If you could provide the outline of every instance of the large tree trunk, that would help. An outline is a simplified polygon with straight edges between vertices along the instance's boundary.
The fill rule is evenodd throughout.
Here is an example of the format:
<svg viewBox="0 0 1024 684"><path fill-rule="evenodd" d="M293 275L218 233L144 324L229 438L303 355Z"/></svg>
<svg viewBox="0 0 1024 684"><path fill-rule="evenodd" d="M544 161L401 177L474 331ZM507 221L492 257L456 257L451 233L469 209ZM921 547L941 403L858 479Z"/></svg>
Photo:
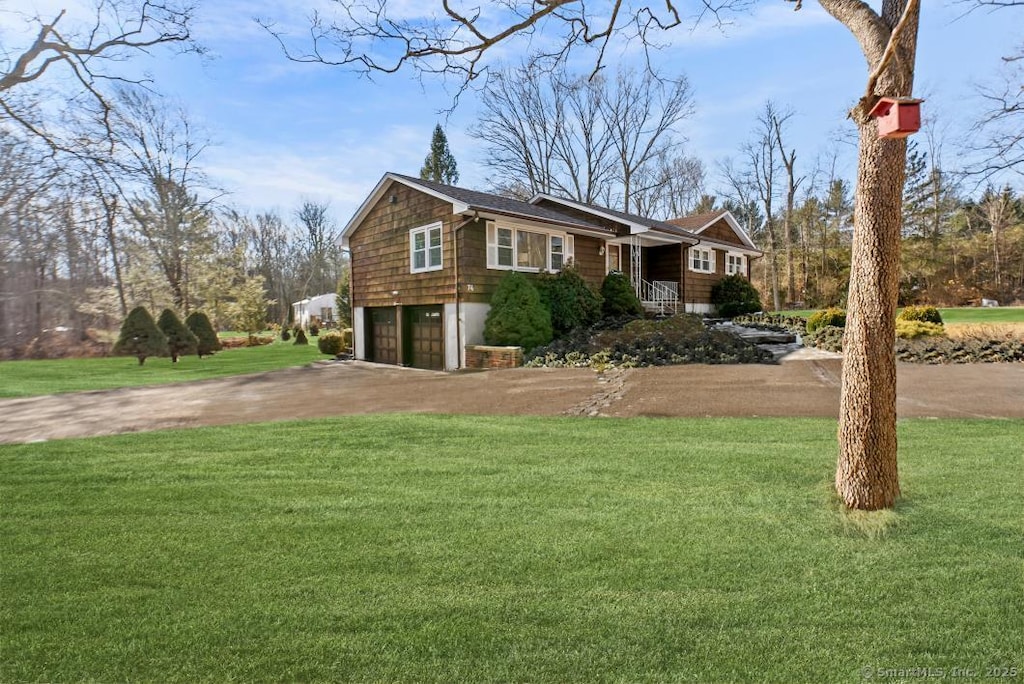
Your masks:
<svg viewBox="0 0 1024 684"><path fill-rule="evenodd" d="M840 453L836 476L836 489L846 505L852 508L871 510L893 506L900 492L897 469L896 409L895 320L900 262L900 233L906 140L879 140L874 122L861 124L858 181L844 351L839 433Z"/></svg>
<svg viewBox="0 0 1024 684"><path fill-rule="evenodd" d="M850 114L859 127L860 143L847 323L845 334L839 429L839 452L835 488L847 507L868 510L892 507L900 493L897 463L896 410L895 313L898 294L902 217L902 194L905 177L906 139L878 139L875 121L867 115L880 96L911 96L919 14L919 0L884 0L878 15L865 3L848 0L818 0L824 9L847 26L860 43L870 73L867 92Z"/></svg>

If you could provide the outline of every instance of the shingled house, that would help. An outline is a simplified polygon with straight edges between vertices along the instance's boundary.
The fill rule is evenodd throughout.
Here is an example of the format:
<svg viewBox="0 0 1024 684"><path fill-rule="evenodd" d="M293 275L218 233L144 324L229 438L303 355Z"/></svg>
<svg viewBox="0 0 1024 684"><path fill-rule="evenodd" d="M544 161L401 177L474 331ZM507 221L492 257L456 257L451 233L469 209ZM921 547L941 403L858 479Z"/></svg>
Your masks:
<svg viewBox="0 0 1024 684"><path fill-rule="evenodd" d="M491 296L505 271L556 272L572 260L585 280L596 289L610 270L627 273L645 307L658 313L711 312L710 293L712 285L723 276L738 273L750 278L750 260L762 254L727 210L666 221L660 221L542 194L526 202L387 172L342 231L340 244L351 254L351 293L355 355L359 359L424 368L454 370L465 366L465 346L483 343L483 329Z"/></svg>

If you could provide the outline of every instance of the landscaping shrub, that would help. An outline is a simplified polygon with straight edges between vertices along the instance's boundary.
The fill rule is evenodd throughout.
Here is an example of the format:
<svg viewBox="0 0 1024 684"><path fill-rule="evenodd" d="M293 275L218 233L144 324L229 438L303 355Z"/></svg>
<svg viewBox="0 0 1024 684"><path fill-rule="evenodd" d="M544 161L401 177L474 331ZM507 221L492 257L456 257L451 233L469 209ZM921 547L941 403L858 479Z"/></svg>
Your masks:
<svg viewBox="0 0 1024 684"><path fill-rule="evenodd" d="M846 318L846 311L838 308L828 308L828 309L817 311L808 318L806 325L806 329L808 333L814 332L820 328L831 326L841 328L845 328Z"/></svg>
<svg viewBox="0 0 1024 684"><path fill-rule="evenodd" d="M340 331L343 337L344 349L351 350L353 346L352 344L353 340L353 332L352 328L348 327L349 328L344 328Z"/></svg>
<svg viewBox="0 0 1024 684"><path fill-rule="evenodd" d="M263 346L275 343L275 338L267 335L258 335L251 337L233 337L222 339L222 347L225 349L231 349Z"/></svg>
<svg viewBox="0 0 1024 684"><path fill-rule="evenodd" d="M642 316L644 312L642 305L637 297L632 285L624 274L616 270L607 275L603 281L600 294L602 298L602 313L605 317Z"/></svg>
<svg viewBox="0 0 1024 684"><path fill-rule="evenodd" d="M550 313L541 301L538 291L522 273L511 272L502 278L492 298L490 310L485 320L484 339L488 345L519 346L527 350L549 343L553 336Z"/></svg>
<svg viewBox="0 0 1024 684"><path fill-rule="evenodd" d="M811 347L815 347L827 351L841 353L844 333L844 328L836 326L827 325L807 334L803 339L804 345Z"/></svg>
<svg viewBox="0 0 1024 684"><path fill-rule="evenodd" d="M175 312L169 308L163 310L158 320L157 325L166 338L168 351L173 363L177 363L179 356L196 352L198 347L198 339L182 322Z"/></svg>
<svg viewBox="0 0 1024 684"><path fill-rule="evenodd" d="M937 308L933 306L916 306L912 305L904 308L897 317L897 321L917 321L935 324L942 325L943 321Z"/></svg>
<svg viewBox="0 0 1024 684"><path fill-rule="evenodd" d="M910 340L896 339L896 357L899 361L932 364L982 363L1024 363L1024 340L1006 340L953 339L939 336L928 336Z"/></svg>
<svg viewBox="0 0 1024 684"><path fill-rule="evenodd" d="M311 323L309 327L309 332L310 336L315 337L319 336L320 327L315 323Z"/></svg>
<svg viewBox="0 0 1024 684"><path fill-rule="evenodd" d="M197 344L196 353L200 358L211 354L222 349L222 345L207 315L201 311L193 311L185 320L185 324L197 339Z"/></svg>
<svg viewBox="0 0 1024 684"><path fill-rule="evenodd" d="M945 336L945 330L943 325L919 320L907 320L898 318L895 325L896 337L904 339L915 339L919 337L930 336Z"/></svg>
<svg viewBox="0 0 1024 684"><path fill-rule="evenodd" d="M738 274L725 276L713 286L711 292L711 302L715 305L719 315L723 317L732 318L738 315L753 313L761 310L762 306L759 295L755 287L744 277Z"/></svg>
<svg viewBox="0 0 1024 684"><path fill-rule="evenodd" d="M536 281L541 300L550 312L552 329L555 337L561 337L575 329L589 327L601 318L602 310L601 298L591 290L575 267L570 264L554 275L542 274Z"/></svg>
<svg viewBox="0 0 1024 684"><path fill-rule="evenodd" d="M134 356L138 359L140 367L147 357L166 354L168 349L166 339L147 310L140 306L132 310L123 322L118 339L113 349L113 355Z"/></svg>
<svg viewBox="0 0 1024 684"><path fill-rule="evenodd" d="M695 363L753 363L770 362L773 356L770 352L725 331L706 328L699 315L683 314L660 320L633 320L619 329L592 329L587 333L580 331L568 338L554 341L550 345L533 350L527 359L526 366L562 367L589 366L600 369L610 366L635 367Z"/></svg>
<svg viewBox="0 0 1024 684"><path fill-rule="evenodd" d="M309 342L304 330L300 327L297 327L295 335L295 339L293 343L295 345L308 345Z"/></svg>
<svg viewBox="0 0 1024 684"><path fill-rule="evenodd" d="M289 341L292 336L290 332L287 328L282 328L280 335L280 339L283 341Z"/></svg>
<svg viewBox="0 0 1024 684"><path fill-rule="evenodd" d="M329 331L318 337L317 345L320 352L327 355L338 356L347 350L344 337L341 332Z"/></svg>

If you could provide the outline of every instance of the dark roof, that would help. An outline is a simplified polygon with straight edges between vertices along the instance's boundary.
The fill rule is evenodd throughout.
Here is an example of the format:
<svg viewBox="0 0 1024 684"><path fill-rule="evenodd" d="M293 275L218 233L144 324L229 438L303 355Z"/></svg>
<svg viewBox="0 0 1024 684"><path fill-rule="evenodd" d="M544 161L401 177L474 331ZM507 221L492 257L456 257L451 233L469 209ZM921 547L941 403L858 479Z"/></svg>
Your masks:
<svg viewBox="0 0 1024 684"><path fill-rule="evenodd" d="M696 235L670 222L663 221L624 212L597 205L574 200L563 199L549 195L543 194L533 199L538 200L545 199L555 202L564 201L583 208L583 210L589 209L619 220L627 224L639 224L656 230L694 239L699 239Z"/></svg>
<svg viewBox="0 0 1024 684"><path fill-rule="evenodd" d="M611 234L615 234L608 229L551 209L526 202L498 195L453 186L396 173L391 175L411 185L417 185L449 197L468 206L473 209L493 212L499 214L526 217L549 222L555 222L565 226L576 226L582 229Z"/></svg>

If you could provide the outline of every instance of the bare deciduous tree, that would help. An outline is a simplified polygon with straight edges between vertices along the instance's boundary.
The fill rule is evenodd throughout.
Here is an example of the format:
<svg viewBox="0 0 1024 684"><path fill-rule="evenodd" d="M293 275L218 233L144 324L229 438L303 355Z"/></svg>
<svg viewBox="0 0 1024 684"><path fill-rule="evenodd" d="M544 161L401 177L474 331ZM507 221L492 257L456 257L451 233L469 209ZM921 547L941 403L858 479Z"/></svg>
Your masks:
<svg viewBox="0 0 1024 684"><path fill-rule="evenodd" d="M692 113L692 99L686 78L665 79L652 72L638 73L620 69L614 78L571 76L564 71L544 72L524 66L511 72L495 73L483 93L483 114L471 134L484 143L487 151L484 162L501 180L496 186L512 184L529 190L522 194L551 193L589 203L599 202L627 211L656 206L665 194L664 184L669 168L688 171L687 179L693 176L694 167L681 152L683 138L678 131L679 124ZM684 180L680 178L674 187L679 191Z"/></svg>
<svg viewBox="0 0 1024 684"><path fill-rule="evenodd" d="M175 45L187 50L199 50L191 35L194 4L178 0L97 0L94 10L84 21L69 15L66 9L53 16L23 15L28 36L20 46L10 39L0 46L0 122L10 121L25 132L44 141L53 149L79 154L83 152L74 141L65 138L54 121L67 121L69 111L86 108L108 124L113 105L106 85L129 82L144 83L142 79L131 79L110 66L162 45ZM51 108L36 106L43 99L63 101L67 105L57 119L46 117ZM53 97L54 90L61 92L59 97Z"/></svg>

